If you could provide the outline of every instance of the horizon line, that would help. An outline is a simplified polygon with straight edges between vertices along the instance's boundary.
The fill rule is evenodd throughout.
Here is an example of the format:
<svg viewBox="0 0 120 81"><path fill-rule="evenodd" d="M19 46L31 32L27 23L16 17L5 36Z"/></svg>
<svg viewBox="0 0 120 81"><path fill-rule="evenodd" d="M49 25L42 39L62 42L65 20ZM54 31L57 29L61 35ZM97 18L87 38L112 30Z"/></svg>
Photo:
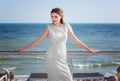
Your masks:
<svg viewBox="0 0 120 81"><path fill-rule="evenodd" d="M67 23L74 24L87 24L85 23L90 24L120 24L120 22L69 22ZM0 22L0 24L38 24L45 23L43 24L53 23L51 22Z"/></svg>

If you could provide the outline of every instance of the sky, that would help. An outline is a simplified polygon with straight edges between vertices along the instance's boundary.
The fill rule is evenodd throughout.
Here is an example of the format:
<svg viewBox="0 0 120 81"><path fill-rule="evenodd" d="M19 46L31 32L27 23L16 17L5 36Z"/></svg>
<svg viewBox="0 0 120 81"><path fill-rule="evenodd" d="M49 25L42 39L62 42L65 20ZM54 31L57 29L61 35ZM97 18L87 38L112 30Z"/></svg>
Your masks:
<svg viewBox="0 0 120 81"><path fill-rule="evenodd" d="M0 0L0 23L47 23L51 22L51 18L50 14L51 10L55 7L59 7L63 9L64 13L64 18L66 22L75 23L120 23L120 0Z"/></svg>

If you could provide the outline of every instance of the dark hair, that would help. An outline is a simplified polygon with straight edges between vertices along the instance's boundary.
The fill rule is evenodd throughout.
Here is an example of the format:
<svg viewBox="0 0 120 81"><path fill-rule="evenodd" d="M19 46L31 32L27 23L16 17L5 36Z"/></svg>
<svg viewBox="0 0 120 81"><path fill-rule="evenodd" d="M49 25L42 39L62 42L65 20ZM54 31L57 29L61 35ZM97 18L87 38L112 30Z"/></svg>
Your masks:
<svg viewBox="0 0 120 81"><path fill-rule="evenodd" d="M120 72L120 65L116 70L119 72Z"/></svg>
<svg viewBox="0 0 120 81"><path fill-rule="evenodd" d="M60 24L61 22L61 24L65 24L65 22L63 18L64 14L63 16L63 10L61 8L55 7L57 8L53 8L51 12L52 15L52 13L56 13L60 16L61 16Z"/></svg>

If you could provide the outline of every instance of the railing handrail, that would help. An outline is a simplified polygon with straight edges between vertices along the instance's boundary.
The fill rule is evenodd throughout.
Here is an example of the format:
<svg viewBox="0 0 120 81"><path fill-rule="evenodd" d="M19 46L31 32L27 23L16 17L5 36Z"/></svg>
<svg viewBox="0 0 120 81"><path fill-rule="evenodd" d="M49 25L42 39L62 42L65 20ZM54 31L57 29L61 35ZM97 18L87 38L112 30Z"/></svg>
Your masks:
<svg viewBox="0 0 120 81"><path fill-rule="evenodd" d="M68 54L83 55L86 55L93 54L87 51L67 51ZM120 51L97 51L97 54L120 54ZM22 54L45 54L46 51L26 51ZM0 51L0 54L18 54L18 52L16 51Z"/></svg>
<svg viewBox="0 0 120 81"><path fill-rule="evenodd" d="M79 54L77 55L82 54L92 54L90 52L86 51L67 51L68 54ZM24 54L45 54L46 51L26 51L24 52L22 53ZM120 54L120 51L97 51L97 53L104 54ZM16 51L0 51L0 54L18 54L18 52Z"/></svg>

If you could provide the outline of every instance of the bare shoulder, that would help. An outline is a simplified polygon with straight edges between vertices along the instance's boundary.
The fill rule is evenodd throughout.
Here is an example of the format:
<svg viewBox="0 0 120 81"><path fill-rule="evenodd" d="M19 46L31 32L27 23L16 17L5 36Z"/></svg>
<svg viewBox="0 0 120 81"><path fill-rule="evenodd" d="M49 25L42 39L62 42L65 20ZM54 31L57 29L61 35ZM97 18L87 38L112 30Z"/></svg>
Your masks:
<svg viewBox="0 0 120 81"><path fill-rule="evenodd" d="M42 34L43 35L48 35L49 34L49 30L48 26L46 26Z"/></svg>
<svg viewBox="0 0 120 81"><path fill-rule="evenodd" d="M49 29L53 27L53 26L52 22L51 24L48 24L47 27Z"/></svg>
<svg viewBox="0 0 120 81"><path fill-rule="evenodd" d="M73 32L72 28L70 24L66 24L68 28L68 32Z"/></svg>
<svg viewBox="0 0 120 81"><path fill-rule="evenodd" d="M45 30L49 31L52 27L54 25L52 23L47 25Z"/></svg>
<svg viewBox="0 0 120 81"><path fill-rule="evenodd" d="M69 32L71 29L72 29L70 24L68 23L66 23L65 25L67 28Z"/></svg>
<svg viewBox="0 0 120 81"><path fill-rule="evenodd" d="M64 24L69 28L72 26L68 23Z"/></svg>
<svg viewBox="0 0 120 81"><path fill-rule="evenodd" d="M49 33L49 29L47 25L44 32Z"/></svg>

